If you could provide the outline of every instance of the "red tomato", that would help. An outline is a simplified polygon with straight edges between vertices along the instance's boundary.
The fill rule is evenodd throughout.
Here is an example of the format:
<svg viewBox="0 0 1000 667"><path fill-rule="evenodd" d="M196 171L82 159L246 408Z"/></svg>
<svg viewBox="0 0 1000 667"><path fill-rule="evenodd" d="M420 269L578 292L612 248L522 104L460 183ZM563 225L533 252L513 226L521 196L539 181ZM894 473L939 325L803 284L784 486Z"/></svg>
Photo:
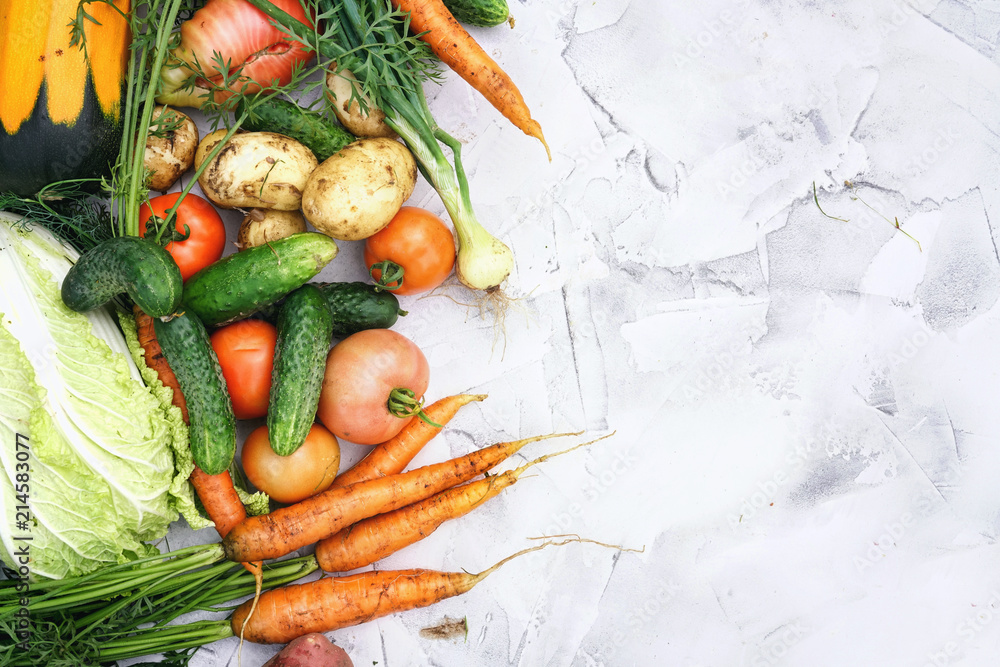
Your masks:
<svg viewBox="0 0 1000 667"><path fill-rule="evenodd" d="M389 260L401 266L404 271L402 286L393 292L400 295L410 295L426 292L440 285L452 271L456 259L455 240L451 231L440 218L427 210L404 205L385 228L367 239L364 248L364 260L367 268L381 261ZM375 270L372 275L377 281L381 275L381 271Z"/></svg>
<svg viewBox="0 0 1000 667"><path fill-rule="evenodd" d="M289 456L278 456L271 448L266 425L259 427L252 432L243 445L241 459L245 474L252 484L278 502L286 504L294 503L324 491L331 485L338 472L340 459L340 448L337 439L324 427L314 423L302 446Z"/></svg>
<svg viewBox="0 0 1000 667"><path fill-rule="evenodd" d="M386 329L373 329L359 332L344 339L333 347L328 355L325 374L317 413L320 421L338 437L357 444L370 445L382 442L396 435L413 417L398 417L388 410L388 401L393 388L409 389L417 399L421 399L429 383L429 367L425 356L413 342L400 334Z"/></svg>
<svg viewBox="0 0 1000 667"><path fill-rule="evenodd" d="M267 414L277 332L274 326L262 320L243 320L219 328L211 334L210 341L219 361L232 401L235 416L239 419L251 419L263 417Z"/></svg>
<svg viewBox="0 0 1000 667"><path fill-rule="evenodd" d="M221 258L225 247L226 231L221 217L208 201L194 194L188 194L179 207L176 216L176 230L181 234L185 233L185 225L189 229L190 235L186 240L167 244L165 248L180 268L182 279L186 281L192 275ZM146 223L154 214L160 218L165 218L168 211L175 205L181 193L177 192L155 197L140 207L140 236L146 236Z"/></svg>
<svg viewBox="0 0 1000 667"><path fill-rule="evenodd" d="M246 92L255 92L276 82L278 86L289 83L296 65L303 65L312 56L305 46L275 28L265 14L245 0L210 0L181 25L181 33L185 59L192 63L197 60L206 74L218 84L222 83L216 53L221 54L223 63L229 63L231 72L243 64L239 79L231 82L230 90L242 89ZM299 0L271 0L274 5L307 25L312 25Z"/></svg>

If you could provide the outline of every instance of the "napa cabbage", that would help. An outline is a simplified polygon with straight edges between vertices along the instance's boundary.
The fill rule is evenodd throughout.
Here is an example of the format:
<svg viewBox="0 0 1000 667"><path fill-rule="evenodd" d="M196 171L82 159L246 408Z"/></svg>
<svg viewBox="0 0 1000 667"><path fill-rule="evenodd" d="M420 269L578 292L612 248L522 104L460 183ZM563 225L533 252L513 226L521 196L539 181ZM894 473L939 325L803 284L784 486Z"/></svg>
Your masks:
<svg viewBox="0 0 1000 667"><path fill-rule="evenodd" d="M105 308L85 314L70 311L62 302L59 285L78 254L43 229L0 212L0 557L15 570L19 564L15 555L29 551L31 575L54 578L81 575L107 564L126 562L157 550L153 543L163 537L181 512L195 528L207 524L195 509L193 494L187 478L193 467L180 411L170 404L170 395L142 361L131 316L119 320Z"/></svg>

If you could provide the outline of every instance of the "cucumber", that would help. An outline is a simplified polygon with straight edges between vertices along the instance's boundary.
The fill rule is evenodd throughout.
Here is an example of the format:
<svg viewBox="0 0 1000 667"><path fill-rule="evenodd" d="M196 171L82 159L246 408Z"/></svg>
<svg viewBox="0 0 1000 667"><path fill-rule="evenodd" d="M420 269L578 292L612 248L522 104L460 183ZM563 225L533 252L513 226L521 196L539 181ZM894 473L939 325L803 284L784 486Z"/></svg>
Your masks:
<svg viewBox="0 0 1000 667"><path fill-rule="evenodd" d="M183 287L180 271L176 263L166 250L151 241L130 235L108 239L84 253L65 276L61 288L62 300L72 311L85 312L103 306L124 291L145 312L155 319L173 314L180 303Z"/></svg>
<svg viewBox="0 0 1000 667"><path fill-rule="evenodd" d="M482 27L492 27L508 21L509 15L509 9L506 0L444 0L444 4L459 22Z"/></svg>
<svg viewBox="0 0 1000 667"><path fill-rule="evenodd" d="M406 315L406 311L400 309L397 297L390 292L365 282L316 283L328 301L333 316L333 337L343 338L362 330L371 329L387 329L392 327L400 315Z"/></svg>
<svg viewBox="0 0 1000 667"><path fill-rule="evenodd" d="M349 144L357 140L355 136L334 123L330 122L317 112L302 108L288 101L276 98L272 98L255 105L242 124L242 128L251 131L268 131L291 137L309 148L321 162L333 155ZM236 109L237 117L247 109L242 100Z"/></svg>
<svg viewBox="0 0 1000 667"><path fill-rule="evenodd" d="M366 329L391 328L395 323L400 315L406 316L407 312L400 309L398 299L393 293L378 288L374 285L362 282L343 282L329 283L317 282L312 284L319 288L328 301L333 319L333 338L342 338ZM265 319L273 323L277 321L280 304L276 304L261 309L259 314Z"/></svg>
<svg viewBox="0 0 1000 667"><path fill-rule="evenodd" d="M338 248L334 240L328 236L314 232L304 232L232 254L196 273L184 285L183 300L185 307L196 314L206 326L219 325L242 319L262 308L277 301L312 278L337 255Z"/></svg>
<svg viewBox="0 0 1000 667"><path fill-rule="evenodd" d="M280 456L289 456L302 445L315 419L325 371L325 360L330 348L333 326L331 310L323 293L314 285L306 284L292 292L284 301L279 311L277 326L277 337L267 418L268 436L272 450Z"/></svg>
<svg viewBox="0 0 1000 667"><path fill-rule="evenodd" d="M206 474L213 475L226 471L233 459L236 449L236 423L231 401L223 374L204 325L193 313L187 312L166 321L154 318L154 330L165 359L174 373L186 402L189 416L189 442L194 461Z"/></svg>

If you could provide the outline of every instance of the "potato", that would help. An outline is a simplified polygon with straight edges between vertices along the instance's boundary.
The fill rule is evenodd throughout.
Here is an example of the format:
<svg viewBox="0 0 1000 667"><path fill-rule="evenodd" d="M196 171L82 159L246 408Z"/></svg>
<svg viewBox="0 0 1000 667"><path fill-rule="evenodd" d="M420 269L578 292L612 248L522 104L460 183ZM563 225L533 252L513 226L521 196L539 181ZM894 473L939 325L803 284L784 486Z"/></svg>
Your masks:
<svg viewBox="0 0 1000 667"><path fill-rule="evenodd" d="M169 190L184 172L191 167L199 141L199 135L197 127L190 117L178 111L161 106L155 106L153 114L153 123L150 128L151 133L147 138L144 155L144 167L151 172L149 185L150 189L162 192ZM152 132L156 130L156 122L162 118L165 126L180 120L180 125L175 129L166 131L164 136L153 136Z"/></svg>
<svg viewBox="0 0 1000 667"><path fill-rule="evenodd" d="M322 163L310 176L302 198L302 210L307 220L318 230L338 240L360 240L375 234L387 225L412 193L416 182L417 169L415 160L406 147L399 142L384 138L366 138L351 144Z"/></svg>
<svg viewBox="0 0 1000 667"><path fill-rule="evenodd" d="M276 655L263 665L263 667L354 667L353 663L347 653L341 648L331 643L323 634L315 633L310 633L291 641Z"/></svg>
<svg viewBox="0 0 1000 667"><path fill-rule="evenodd" d="M199 183L206 196L221 208L267 208L281 210L294 210L300 207L304 188L311 173L317 166L318 162L315 156L307 147L291 138L271 132L248 132L234 135L215 158L206 167L199 179Z"/></svg>
<svg viewBox="0 0 1000 667"><path fill-rule="evenodd" d="M338 119L345 128L358 137L376 137L395 138L399 136L385 122L385 113L365 98L368 113L361 111L361 106L356 99L351 101L353 87L358 81L351 71L345 69L337 73L331 72L327 74L326 81L327 90L326 95L331 104Z"/></svg>
<svg viewBox="0 0 1000 667"><path fill-rule="evenodd" d="M227 133L226 128L213 131L202 138L198 145L194 161L194 169L198 169L215 146L224 138ZM237 129L237 133L241 132Z"/></svg>
<svg viewBox="0 0 1000 667"><path fill-rule="evenodd" d="M241 250L261 245L302 232L307 231L306 223L300 211L283 211L271 209L253 209L242 221L238 234L237 245Z"/></svg>

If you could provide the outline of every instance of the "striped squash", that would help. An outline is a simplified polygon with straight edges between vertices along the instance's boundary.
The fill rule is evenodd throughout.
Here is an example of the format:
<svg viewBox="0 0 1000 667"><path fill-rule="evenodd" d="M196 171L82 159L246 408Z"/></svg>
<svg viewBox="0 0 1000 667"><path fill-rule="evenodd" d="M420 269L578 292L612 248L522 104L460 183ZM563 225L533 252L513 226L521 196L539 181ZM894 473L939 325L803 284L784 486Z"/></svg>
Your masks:
<svg viewBox="0 0 1000 667"><path fill-rule="evenodd" d="M76 17L79 0L0 0L0 173L0 190L30 196L46 185L57 181L106 175L119 152L122 129L123 95L127 69L129 33L126 19L114 8L103 2L86 3L85 8L95 21L85 20L86 53L78 46L71 46L70 22ZM129 0L114 0L121 12L129 11Z"/></svg>

